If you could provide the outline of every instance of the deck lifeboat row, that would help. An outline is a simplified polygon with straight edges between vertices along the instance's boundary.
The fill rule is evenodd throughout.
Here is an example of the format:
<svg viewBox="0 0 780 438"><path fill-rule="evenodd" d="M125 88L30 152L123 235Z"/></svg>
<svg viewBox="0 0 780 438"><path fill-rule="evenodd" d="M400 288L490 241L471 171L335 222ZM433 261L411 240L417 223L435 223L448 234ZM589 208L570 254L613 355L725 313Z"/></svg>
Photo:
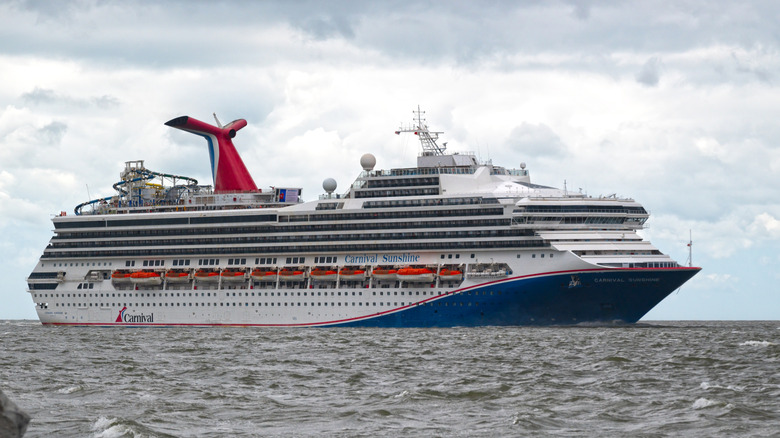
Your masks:
<svg viewBox="0 0 780 438"><path fill-rule="evenodd" d="M371 277L377 280L397 280L411 282L427 282L434 281L437 275L443 281L458 281L463 279L463 271L458 269L419 267L405 267L401 268L379 267L372 270L357 268L345 268L339 269L317 267L309 271L303 268L283 268L279 270L258 268L250 271L246 269L238 269L210 270L200 269L193 272L189 270L174 269L163 271L142 270L138 271L120 270L114 271L111 276L113 282L117 284L126 283L145 285L160 285L164 279L168 283L185 283L195 280L201 282L244 282L251 278L254 281L302 281L309 278L316 281L363 281Z"/></svg>

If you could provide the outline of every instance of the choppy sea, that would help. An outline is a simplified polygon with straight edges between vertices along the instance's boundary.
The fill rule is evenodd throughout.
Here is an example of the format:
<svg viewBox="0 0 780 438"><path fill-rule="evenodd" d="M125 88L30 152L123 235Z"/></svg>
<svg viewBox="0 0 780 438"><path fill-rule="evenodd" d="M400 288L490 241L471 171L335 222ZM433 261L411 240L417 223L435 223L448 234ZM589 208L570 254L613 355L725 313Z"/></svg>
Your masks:
<svg viewBox="0 0 780 438"><path fill-rule="evenodd" d="M780 322L653 322L621 327L593 327L405 329L117 328L44 327L36 321L0 321L0 390L32 417L25 437L100 437L449 436L780 436Z"/></svg>

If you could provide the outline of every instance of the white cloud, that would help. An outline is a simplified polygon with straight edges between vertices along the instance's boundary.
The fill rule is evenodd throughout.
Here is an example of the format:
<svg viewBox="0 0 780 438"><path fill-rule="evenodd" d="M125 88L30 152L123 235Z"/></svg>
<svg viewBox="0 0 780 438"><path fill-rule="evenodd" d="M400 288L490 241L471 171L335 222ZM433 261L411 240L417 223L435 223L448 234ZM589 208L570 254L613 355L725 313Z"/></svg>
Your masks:
<svg viewBox="0 0 780 438"><path fill-rule="evenodd" d="M750 232L757 235L758 237L762 237L770 239L780 239L780 220L779 220L768 213L764 212L755 217L754 222L749 227Z"/></svg>

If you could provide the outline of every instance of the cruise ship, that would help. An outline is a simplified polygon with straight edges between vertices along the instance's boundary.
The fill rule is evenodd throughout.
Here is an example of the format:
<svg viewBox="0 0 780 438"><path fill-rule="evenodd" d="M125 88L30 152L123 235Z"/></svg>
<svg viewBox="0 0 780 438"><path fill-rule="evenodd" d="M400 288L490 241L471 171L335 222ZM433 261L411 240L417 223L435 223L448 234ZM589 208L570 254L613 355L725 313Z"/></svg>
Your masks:
<svg viewBox="0 0 780 438"><path fill-rule="evenodd" d="M257 188L231 140L248 123L242 118L223 126L215 116L215 126L184 115L165 124L206 139L214 185L201 185L193 178L146 169L143 161L127 161L114 188L117 194L81 203L71 215L63 212L53 218L54 234L26 283L41 323L49 325L107 326L423 327L606 324L634 323L701 269L679 264L638 235L650 215L637 201L616 196L594 197L533 183L524 163L516 170L481 161L471 152L450 153L439 139L441 132L430 131L419 107L411 124L394 132L416 135L422 147L415 167L376 170L376 157L367 153L358 159L362 170L348 190L338 194L333 178L323 181L323 195L305 202L300 187Z"/></svg>

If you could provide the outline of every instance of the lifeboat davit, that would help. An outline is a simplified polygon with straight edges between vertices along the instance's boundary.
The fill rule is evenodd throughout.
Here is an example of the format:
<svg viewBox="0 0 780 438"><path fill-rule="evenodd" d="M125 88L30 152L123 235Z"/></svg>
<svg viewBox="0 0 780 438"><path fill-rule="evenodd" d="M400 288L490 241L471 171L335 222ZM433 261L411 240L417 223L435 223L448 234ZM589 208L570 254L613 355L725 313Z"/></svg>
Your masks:
<svg viewBox="0 0 780 438"><path fill-rule="evenodd" d="M314 280L331 281L336 281L338 277L338 273L336 270L326 269L313 269L310 274Z"/></svg>
<svg viewBox="0 0 780 438"><path fill-rule="evenodd" d="M339 272L339 276L344 280L364 280L366 276L365 270L353 269L343 269Z"/></svg>
<svg viewBox="0 0 780 438"><path fill-rule="evenodd" d="M377 268L372 271L372 275L375 279L384 280L394 280L398 279L398 270L394 269L387 269Z"/></svg>
<svg viewBox="0 0 780 438"><path fill-rule="evenodd" d="M404 281L419 282L423 282L434 281L435 273L431 270L427 268L400 268L397 273L398 279Z"/></svg>
<svg viewBox="0 0 780 438"><path fill-rule="evenodd" d="M246 274L242 271L234 271L225 269L221 274L223 281L236 282L241 282L246 280Z"/></svg>
<svg viewBox="0 0 780 438"><path fill-rule="evenodd" d="M304 280L305 276L303 271L301 270L282 269L278 274L279 279L283 281L300 281Z"/></svg>
<svg viewBox="0 0 780 438"><path fill-rule="evenodd" d="M258 281L276 281L277 275L276 271L256 269L251 272L251 276L253 280Z"/></svg>
<svg viewBox="0 0 780 438"><path fill-rule="evenodd" d="M165 275L165 279L167 283L185 283L190 281L190 276L189 272L181 271L169 270Z"/></svg>
<svg viewBox="0 0 780 438"><path fill-rule="evenodd" d="M458 270L442 269L439 274L441 280L446 281L460 281L463 277L463 272Z"/></svg>
<svg viewBox="0 0 780 438"><path fill-rule="evenodd" d="M195 279L199 281L206 282L218 282L220 278L219 272L209 271L200 270L195 273Z"/></svg>
<svg viewBox="0 0 780 438"><path fill-rule="evenodd" d="M111 276L112 282L117 283L130 283L131 281L131 273L129 272L118 271L114 271Z"/></svg>
<svg viewBox="0 0 780 438"><path fill-rule="evenodd" d="M138 271L130 274L131 281L135 284L146 285L158 285L162 283L162 279L159 273L150 271Z"/></svg>

